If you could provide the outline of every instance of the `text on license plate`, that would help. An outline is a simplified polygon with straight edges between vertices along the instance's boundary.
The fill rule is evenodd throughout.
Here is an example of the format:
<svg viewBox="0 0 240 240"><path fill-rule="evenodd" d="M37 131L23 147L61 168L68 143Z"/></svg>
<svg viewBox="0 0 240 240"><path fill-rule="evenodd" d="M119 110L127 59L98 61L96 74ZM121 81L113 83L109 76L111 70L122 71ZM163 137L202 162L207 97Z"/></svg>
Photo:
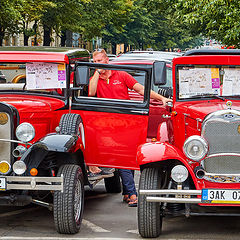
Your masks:
<svg viewBox="0 0 240 240"><path fill-rule="evenodd" d="M5 191L6 189L6 178L2 177L0 177L0 191Z"/></svg>
<svg viewBox="0 0 240 240"><path fill-rule="evenodd" d="M203 189L202 192L202 202L207 203L217 203L236 204L240 204L240 189Z"/></svg>

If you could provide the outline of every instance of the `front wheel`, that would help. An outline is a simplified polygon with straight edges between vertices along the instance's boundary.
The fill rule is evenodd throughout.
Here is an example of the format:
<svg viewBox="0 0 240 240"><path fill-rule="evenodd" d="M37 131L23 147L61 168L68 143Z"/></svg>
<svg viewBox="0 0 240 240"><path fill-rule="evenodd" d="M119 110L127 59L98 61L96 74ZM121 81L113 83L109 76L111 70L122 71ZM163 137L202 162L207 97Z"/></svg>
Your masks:
<svg viewBox="0 0 240 240"><path fill-rule="evenodd" d="M72 165L68 164L70 165L65 165L61 166L58 172L58 176L62 176L60 175L63 174L63 192L59 191L54 191L54 220L56 229L59 233L68 234L74 234L79 232L80 227L82 219L82 215L84 207L84 182L83 175L82 171L80 167L76 165Z"/></svg>
<svg viewBox="0 0 240 240"><path fill-rule="evenodd" d="M140 235L144 238L155 238L159 236L161 234L162 226L161 204L157 202L147 202L146 199L146 195L140 195L139 193L138 204L138 227ZM161 189L161 176L162 178L161 170L158 168L145 168L141 173L139 184L139 189L144 189L148 190L153 189Z"/></svg>

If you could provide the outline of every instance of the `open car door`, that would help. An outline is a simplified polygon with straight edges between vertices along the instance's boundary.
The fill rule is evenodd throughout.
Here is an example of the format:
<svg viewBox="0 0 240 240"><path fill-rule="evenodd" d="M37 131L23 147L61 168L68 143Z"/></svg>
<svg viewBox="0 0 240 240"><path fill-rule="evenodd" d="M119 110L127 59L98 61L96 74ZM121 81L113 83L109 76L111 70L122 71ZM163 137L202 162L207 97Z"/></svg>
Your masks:
<svg viewBox="0 0 240 240"><path fill-rule="evenodd" d="M82 119L82 136L84 144L84 156L86 164L89 165L106 166L118 168L123 168L138 169L136 158L137 147L141 144L145 143L147 135L149 107L149 100L152 71L151 67L147 68L119 66L107 64L81 63L77 63L75 73L74 84L71 90L72 94L72 102L71 111L80 115ZM95 70L100 68L104 68L113 71L142 71L145 75L145 83L144 96L138 100L126 100L105 98L91 97L88 96L88 83Z"/></svg>

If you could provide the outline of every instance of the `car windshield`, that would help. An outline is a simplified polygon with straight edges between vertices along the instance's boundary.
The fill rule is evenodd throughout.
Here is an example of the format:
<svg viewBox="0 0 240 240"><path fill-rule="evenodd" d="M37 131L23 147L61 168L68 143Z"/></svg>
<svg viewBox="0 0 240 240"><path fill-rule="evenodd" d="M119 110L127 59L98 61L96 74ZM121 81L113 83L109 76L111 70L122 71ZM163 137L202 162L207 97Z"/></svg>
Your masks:
<svg viewBox="0 0 240 240"><path fill-rule="evenodd" d="M213 98L224 99L224 97L236 97L236 98L240 96L240 66L231 66L209 65L190 65L186 66L177 66L177 94L178 99L197 98L207 98L205 97Z"/></svg>
<svg viewBox="0 0 240 240"><path fill-rule="evenodd" d="M66 68L65 64L59 63L51 63L35 62L33 63L0 63L0 91L7 91L11 90L24 91L37 91L48 94L52 94L55 92L62 93L62 89L66 87Z"/></svg>

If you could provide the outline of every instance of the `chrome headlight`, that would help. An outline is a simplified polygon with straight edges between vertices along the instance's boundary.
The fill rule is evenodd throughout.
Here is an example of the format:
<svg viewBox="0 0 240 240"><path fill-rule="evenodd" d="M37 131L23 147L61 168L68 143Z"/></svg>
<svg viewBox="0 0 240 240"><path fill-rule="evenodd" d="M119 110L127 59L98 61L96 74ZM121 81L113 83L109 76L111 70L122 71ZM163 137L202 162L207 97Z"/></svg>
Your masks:
<svg viewBox="0 0 240 240"><path fill-rule="evenodd" d="M16 161L13 165L13 170L16 174L20 175L24 173L25 172L27 168L25 163L23 161L20 160Z"/></svg>
<svg viewBox="0 0 240 240"><path fill-rule="evenodd" d="M188 177L188 171L186 167L182 165L177 165L174 167L173 168L171 172L171 176L174 181L178 183L181 183L185 181Z"/></svg>
<svg viewBox="0 0 240 240"><path fill-rule="evenodd" d="M16 131L16 135L17 139L23 142L28 142L32 140L35 136L35 131L34 127L29 123L25 122L21 124L17 127Z"/></svg>
<svg viewBox="0 0 240 240"><path fill-rule="evenodd" d="M203 159L206 155L208 151L208 145L205 139L200 136L196 135L194 135L190 137L185 141L183 148L185 155L190 159L195 161L199 161Z"/></svg>

